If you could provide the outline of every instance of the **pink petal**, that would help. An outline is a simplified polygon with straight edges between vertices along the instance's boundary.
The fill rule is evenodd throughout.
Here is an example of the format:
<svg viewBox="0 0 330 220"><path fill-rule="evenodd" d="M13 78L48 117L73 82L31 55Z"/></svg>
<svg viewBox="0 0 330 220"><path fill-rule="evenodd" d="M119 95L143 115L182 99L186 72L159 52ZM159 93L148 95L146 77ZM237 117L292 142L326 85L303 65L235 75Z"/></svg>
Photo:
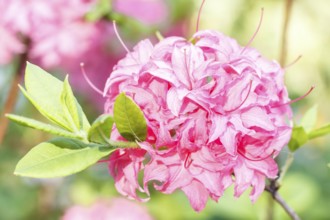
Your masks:
<svg viewBox="0 0 330 220"><path fill-rule="evenodd" d="M234 192L235 197L239 197L250 185L254 175L254 171L250 169L249 170L241 159L235 167L234 166L235 182L235 189L234 187L235 192L235 194Z"/></svg>
<svg viewBox="0 0 330 220"><path fill-rule="evenodd" d="M169 177L169 173L167 168L165 165L155 162L157 161L152 161L152 162L147 165L146 165L144 173L144 181L143 179L144 185L144 189L149 196L148 184L150 181L155 180L161 182L159 183L163 183L167 181ZM161 185L156 185L156 182L154 186L157 190L157 188L161 188Z"/></svg>
<svg viewBox="0 0 330 220"><path fill-rule="evenodd" d="M245 78L240 77L242 78L238 78L234 81L231 84L227 85L227 92L226 96L227 100L224 106L224 110L226 111L230 111L236 108L242 104L245 98L248 94L250 85L250 81L251 81L249 77L243 77Z"/></svg>
<svg viewBox="0 0 330 220"><path fill-rule="evenodd" d="M259 107L253 107L244 112L242 112L241 117L242 120L245 127L251 128L252 127L258 127L268 131L274 130L275 128L273 124L270 120L265 110Z"/></svg>
<svg viewBox="0 0 330 220"><path fill-rule="evenodd" d="M182 190L186 195L188 198L190 203L194 210L199 212L200 211L204 209L208 198L209 193L208 192L204 186L199 181L193 180L190 184L182 188Z"/></svg>
<svg viewBox="0 0 330 220"><path fill-rule="evenodd" d="M281 151L284 146L288 143L291 137L292 129L291 127L283 127L285 128L278 129L278 133L275 138L272 139L271 146L274 150Z"/></svg>
<svg viewBox="0 0 330 220"><path fill-rule="evenodd" d="M247 167L250 169L252 169L268 177L269 178L276 178L278 173L278 168L277 164L273 158L270 157L266 158L266 159L258 161L247 161L245 162Z"/></svg>
<svg viewBox="0 0 330 220"><path fill-rule="evenodd" d="M167 96L167 103L168 107L171 111L174 116L178 116L182 105L182 100L179 99L179 96L177 90L173 87L168 91Z"/></svg>
<svg viewBox="0 0 330 220"><path fill-rule="evenodd" d="M218 115L215 115L211 117L212 126L210 130L210 134L209 143L214 141L220 137L226 129L228 120L227 117Z"/></svg>
<svg viewBox="0 0 330 220"><path fill-rule="evenodd" d="M189 53L182 50L184 49L180 49L176 47L174 47L172 57L172 61L173 69L176 74L177 78L181 81L180 82L186 86L186 88L191 88L192 85L191 84L190 74L189 63L186 63L190 61L188 60L187 62L187 55L185 54Z"/></svg>
<svg viewBox="0 0 330 220"><path fill-rule="evenodd" d="M220 136L220 140L223 145L225 148L227 153L233 156L235 156L237 153L237 146L236 135L237 133L232 126L228 126L224 133Z"/></svg>
<svg viewBox="0 0 330 220"><path fill-rule="evenodd" d="M260 195L264 192L265 186L265 176L257 173L258 174L255 174L253 179L251 183L253 187L251 192L250 194L250 198L252 202L255 202Z"/></svg>
<svg viewBox="0 0 330 220"><path fill-rule="evenodd" d="M220 172L210 172L206 170L199 175L195 176L195 179L199 180L207 190L215 196L218 197L222 196L223 192L225 188L222 183L221 174Z"/></svg>

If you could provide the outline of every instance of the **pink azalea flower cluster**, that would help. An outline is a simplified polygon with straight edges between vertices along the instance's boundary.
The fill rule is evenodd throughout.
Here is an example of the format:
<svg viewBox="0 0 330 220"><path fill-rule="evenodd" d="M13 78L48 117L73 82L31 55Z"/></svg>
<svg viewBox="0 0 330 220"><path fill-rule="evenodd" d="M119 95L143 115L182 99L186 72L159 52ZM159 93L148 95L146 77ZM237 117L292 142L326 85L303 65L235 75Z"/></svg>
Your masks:
<svg viewBox="0 0 330 220"><path fill-rule="evenodd" d="M118 220L152 220L152 218L149 214L145 208L131 201L125 199L121 199L117 198L110 201L99 201L95 203L89 207L78 206L78 205L72 207L67 210L61 220L111 220L109 219Z"/></svg>
<svg viewBox="0 0 330 220"><path fill-rule="evenodd" d="M123 91L134 100L143 112L147 121L148 131L147 141L139 143L140 149L119 149L111 155L109 161L110 174L114 177L117 190L122 194L138 200L148 200L138 196L138 191L149 195L148 184L152 183L156 190L168 194L180 189L185 193L194 209L198 212L205 207L208 197L217 201L229 186L234 185L235 196L239 197L243 192L252 186L250 197L253 202L263 192L265 185L265 178L277 178L278 168L274 158L289 141L292 127L290 120L292 116L287 91L283 81L284 71L277 62L268 60L262 57L259 52L248 47L241 47L235 40L215 31L207 30L195 33L192 42L180 37L169 37L154 45L148 40L143 40L115 66L106 84L105 93L108 97L105 109L106 113L111 113L116 96ZM142 187L138 180L139 171L144 173ZM111 139L120 139L117 131L113 131Z"/></svg>

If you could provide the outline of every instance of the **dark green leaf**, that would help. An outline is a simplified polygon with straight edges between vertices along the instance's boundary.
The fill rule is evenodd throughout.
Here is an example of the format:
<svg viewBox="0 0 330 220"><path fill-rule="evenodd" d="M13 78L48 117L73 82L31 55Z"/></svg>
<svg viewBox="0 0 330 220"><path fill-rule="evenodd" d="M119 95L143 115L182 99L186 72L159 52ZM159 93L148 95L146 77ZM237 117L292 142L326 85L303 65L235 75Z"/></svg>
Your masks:
<svg viewBox="0 0 330 220"><path fill-rule="evenodd" d="M110 136L112 129L114 121L113 122L113 117L109 115L101 115L94 121L88 133L88 140L92 142L101 143L107 144L109 139L110 139Z"/></svg>
<svg viewBox="0 0 330 220"><path fill-rule="evenodd" d="M120 93L116 99L114 106L114 120L117 128L119 132L126 140L131 141L145 141L147 133L147 128L146 121L142 112L139 107L135 104L133 100L128 97L123 93Z"/></svg>
<svg viewBox="0 0 330 220"><path fill-rule="evenodd" d="M288 145L289 149L293 152L300 148L303 145L308 141L308 136L305 131L303 127L294 127L292 131L291 139Z"/></svg>
<svg viewBox="0 0 330 220"><path fill-rule="evenodd" d="M93 144L87 144L74 139L62 138L58 138L40 144L30 150L17 164L14 174L22 176L41 178L47 178L67 176L81 171L94 164L103 157L109 155L115 149L101 145Z"/></svg>

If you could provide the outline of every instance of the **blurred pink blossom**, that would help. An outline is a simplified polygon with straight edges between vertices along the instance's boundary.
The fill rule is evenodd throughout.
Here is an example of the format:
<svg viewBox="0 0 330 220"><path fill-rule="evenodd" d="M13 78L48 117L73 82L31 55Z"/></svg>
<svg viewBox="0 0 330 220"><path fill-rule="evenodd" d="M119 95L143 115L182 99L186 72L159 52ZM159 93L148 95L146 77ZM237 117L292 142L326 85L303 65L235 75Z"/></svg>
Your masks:
<svg viewBox="0 0 330 220"><path fill-rule="evenodd" d="M4 28L0 26L0 34L1 38L0 43L0 64L6 63L10 63L13 59L14 58L14 54L17 54L24 53L25 49L25 45L17 39L17 38L13 32Z"/></svg>
<svg viewBox="0 0 330 220"><path fill-rule="evenodd" d="M145 208L131 201L124 199L117 198L110 201L104 201L106 200L96 202L92 206L88 207L80 206L77 205L72 207L67 210L61 220L111 220L109 219L118 220L152 220L152 218L149 214Z"/></svg>
<svg viewBox="0 0 330 220"><path fill-rule="evenodd" d="M125 15L133 17L138 20L146 24L153 25L158 24L165 21L168 17L168 10L169 12L168 6L165 2L164 0L114 0L113 2L113 6L114 10Z"/></svg>
<svg viewBox="0 0 330 220"><path fill-rule="evenodd" d="M235 196L238 197L252 185L250 197L254 202L263 191L265 186L265 178L276 178L278 169L274 158L289 141L291 133L291 112L287 90L283 81L284 71L277 62L265 59L254 49L241 47L235 40L215 31L198 31L193 37L194 44L181 37L169 37L154 45L148 40L142 41L116 65L108 80L104 91L108 98L105 108L106 112L111 113L116 96L123 91L138 104L146 117L148 128L148 136L146 141L140 144L141 149L119 150L109 158L109 168L115 180L117 190L128 197L138 199L136 191L144 192L149 195L148 184L152 182L155 189L168 194L180 189L186 194L193 208L198 212L204 208L208 198L218 201L227 187L234 184ZM137 183L137 173L144 170L143 187ZM144 165L143 160L147 156L149 162ZM111 139L119 138L115 132Z"/></svg>
<svg viewBox="0 0 330 220"><path fill-rule="evenodd" d="M38 65L50 71L64 72L66 74L70 74L70 80L74 86L92 97L91 100L96 100L103 105L102 97L97 94L91 89L82 76L80 66L81 61L85 63L85 70L97 87L103 88L108 75L114 65L124 54L124 50L118 46L118 41L113 32L112 22L104 20L89 22L85 19L86 13L92 10L98 0L73 0L69 1L63 0L0 0L0 33L1 37L0 48L0 65L10 64L14 58L26 52L29 61ZM138 20L147 25L153 24L154 25L162 23L162 31L166 31L174 30L182 34L183 29L180 20L180 28L172 24L172 20L169 16L170 9L166 0L122 0L112 2L114 11ZM25 45L25 41L29 42L29 45Z"/></svg>
<svg viewBox="0 0 330 220"><path fill-rule="evenodd" d="M63 61L72 61L72 58L80 56L82 51L86 51L88 48L93 46L92 40L90 36L97 33L94 29L92 23L88 23L83 20L84 16L92 7L96 0L75 0L71 1L59 0L52 0L48 1L38 0L0 0L0 29L10 34L10 37L2 34L2 40L8 44L12 45L16 45L15 48L20 48L20 50L6 49L6 47L1 47L2 53L7 54L7 57L13 57L23 53L28 53L28 59L33 62L45 68L53 68L61 65ZM6 64L12 61L8 59L6 60L0 60L0 64ZM25 41L29 42L29 45L22 45Z"/></svg>

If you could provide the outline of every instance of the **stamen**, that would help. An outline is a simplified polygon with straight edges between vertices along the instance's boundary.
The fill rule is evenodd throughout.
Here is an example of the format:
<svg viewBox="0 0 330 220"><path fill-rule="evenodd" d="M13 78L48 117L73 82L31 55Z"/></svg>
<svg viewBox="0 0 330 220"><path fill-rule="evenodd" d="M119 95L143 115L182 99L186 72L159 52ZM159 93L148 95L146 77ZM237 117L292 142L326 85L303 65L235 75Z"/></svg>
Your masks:
<svg viewBox="0 0 330 220"><path fill-rule="evenodd" d="M246 101L251 91L252 85L252 80L250 80L248 93L247 94L246 96L240 105L233 109L225 112L229 113L232 112L233 112L240 108Z"/></svg>
<svg viewBox="0 0 330 220"><path fill-rule="evenodd" d="M192 163L193 161L190 156L191 156L191 153L189 152L186 157L185 159L184 166L185 168L189 168L189 167Z"/></svg>
<svg viewBox="0 0 330 220"><path fill-rule="evenodd" d="M262 23L263 18L263 14L264 10L265 9L261 8L261 13L259 23L255 32L252 37L249 41L247 45L245 46L241 52L242 55L246 49L250 46L257 34L258 33Z"/></svg>
<svg viewBox="0 0 330 220"><path fill-rule="evenodd" d="M261 161L266 159L273 155L275 152L275 150L273 150L273 152L266 156L262 158L250 158L245 155L244 156L244 152L243 154L239 149L238 152L238 153L246 159L252 161Z"/></svg>
<svg viewBox="0 0 330 220"><path fill-rule="evenodd" d="M159 31L156 31L155 34L158 40L161 41L165 38L164 37Z"/></svg>
<svg viewBox="0 0 330 220"><path fill-rule="evenodd" d="M187 72L187 76L186 78L189 84L189 90L193 89L192 88L192 84L190 78L190 71L187 60L187 53L185 48L184 50L184 57L185 67Z"/></svg>
<svg viewBox="0 0 330 220"><path fill-rule="evenodd" d="M203 0L201 5L199 9L197 20L196 27L196 32L198 32L199 28L200 17L203 6L206 0Z"/></svg>
<svg viewBox="0 0 330 220"><path fill-rule="evenodd" d="M81 70L84 78L91 88L98 93L103 96L103 92L94 85L88 77L85 71L84 67L84 63L80 63Z"/></svg>
<svg viewBox="0 0 330 220"><path fill-rule="evenodd" d="M307 93L302 96L299 97L286 103L281 104L273 106L271 107L275 108L280 107L285 105L289 105L299 101L303 99L307 96L314 90L315 86L314 85L312 86L311 87Z"/></svg>
<svg viewBox="0 0 330 220"><path fill-rule="evenodd" d="M296 63L301 59L302 55L299 55L294 61L284 67L284 69L286 69L290 67Z"/></svg>
<svg viewBox="0 0 330 220"><path fill-rule="evenodd" d="M113 19L113 25L114 31L116 35L122 46L123 46L127 53L131 53L130 52L125 44L121 38L117 30L116 23L115 19L114 21Z"/></svg>

